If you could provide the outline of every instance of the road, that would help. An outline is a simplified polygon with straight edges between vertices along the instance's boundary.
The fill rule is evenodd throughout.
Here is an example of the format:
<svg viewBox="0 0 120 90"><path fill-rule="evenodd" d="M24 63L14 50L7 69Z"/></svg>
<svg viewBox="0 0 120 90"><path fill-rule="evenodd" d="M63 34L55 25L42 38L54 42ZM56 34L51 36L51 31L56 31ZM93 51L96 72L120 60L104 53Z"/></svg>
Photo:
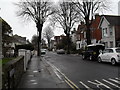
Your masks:
<svg viewBox="0 0 120 90"><path fill-rule="evenodd" d="M66 78L67 78L67 81L71 81L67 83L72 85L69 86L71 87L76 86L76 88L86 88L91 89L96 88L100 89L101 88L104 90L104 88L109 90L117 89L120 88L120 77L119 79L120 73L120 67L119 65L115 66L113 66L109 63L99 63L96 61L82 60L82 57L79 55L68 55L62 54L64 55L58 54L57 54L54 52L49 52L44 56L46 57L44 57L47 63L51 65L54 69L57 69L54 71L57 71L61 73L61 79L63 75L65 79ZM57 76L60 78L60 75ZM71 84L72 82L74 84Z"/></svg>

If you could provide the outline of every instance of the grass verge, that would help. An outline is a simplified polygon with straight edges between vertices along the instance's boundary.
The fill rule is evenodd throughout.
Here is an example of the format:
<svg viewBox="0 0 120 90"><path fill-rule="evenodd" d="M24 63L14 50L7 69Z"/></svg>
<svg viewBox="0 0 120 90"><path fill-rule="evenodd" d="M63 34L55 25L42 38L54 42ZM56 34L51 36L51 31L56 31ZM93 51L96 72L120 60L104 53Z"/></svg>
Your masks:
<svg viewBox="0 0 120 90"><path fill-rule="evenodd" d="M4 59L0 60L0 64L4 65L5 64L10 61L14 59L13 57L11 58L2 58Z"/></svg>

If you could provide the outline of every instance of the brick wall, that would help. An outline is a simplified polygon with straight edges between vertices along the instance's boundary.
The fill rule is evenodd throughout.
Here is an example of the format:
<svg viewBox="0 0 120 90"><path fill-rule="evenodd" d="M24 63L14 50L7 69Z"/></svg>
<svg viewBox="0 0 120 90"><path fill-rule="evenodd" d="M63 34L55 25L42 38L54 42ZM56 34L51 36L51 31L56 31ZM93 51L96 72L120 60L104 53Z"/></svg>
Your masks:
<svg viewBox="0 0 120 90"><path fill-rule="evenodd" d="M3 64L2 73L2 89L4 90L12 88L12 90L14 90L17 86L20 80L22 75L24 72L24 57L23 56L19 56L19 57L13 60L12 60L4 65Z"/></svg>

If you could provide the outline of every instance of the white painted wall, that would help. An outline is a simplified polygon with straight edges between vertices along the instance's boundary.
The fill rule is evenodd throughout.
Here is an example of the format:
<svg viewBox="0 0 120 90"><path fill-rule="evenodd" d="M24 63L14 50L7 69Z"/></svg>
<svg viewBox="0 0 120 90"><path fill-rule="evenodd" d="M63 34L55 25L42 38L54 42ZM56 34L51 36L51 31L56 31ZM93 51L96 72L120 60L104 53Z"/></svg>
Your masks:
<svg viewBox="0 0 120 90"><path fill-rule="evenodd" d="M77 41L76 44L76 48L77 50L81 49L81 48L86 46L88 44L84 41L86 40L80 40L82 41Z"/></svg>
<svg viewBox="0 0 120 90"><path fill-rule="evenodd" d="M76 34L74 32L71 36L71 39L73 43L76 43Z"/></svg>
<svg viewBox="0 0 120 90"><path fill-rule="evenodd" d="M107 48L108 47L109 49L110 45L111 40L113 43L113 47L115 47L115 29L113 25L112 27L113 35L110 35L110 26L108 25L110 25L108 21L104 18L104 19L101 25L102 33L102 37L101 41L108 43L109 44L105 47ZM105 37L103 34L103 28L107 28L107 35Z"/></svg>
<svg viewBox="0 0 120 90"><path fill-rule="evenodd" d="M32 53L31 52L30 50L20 49L19 48L18 55L18 56L22 56L20 55L24 56L24 70L25 72L28 67L28 63L31 58Z"/></svg>

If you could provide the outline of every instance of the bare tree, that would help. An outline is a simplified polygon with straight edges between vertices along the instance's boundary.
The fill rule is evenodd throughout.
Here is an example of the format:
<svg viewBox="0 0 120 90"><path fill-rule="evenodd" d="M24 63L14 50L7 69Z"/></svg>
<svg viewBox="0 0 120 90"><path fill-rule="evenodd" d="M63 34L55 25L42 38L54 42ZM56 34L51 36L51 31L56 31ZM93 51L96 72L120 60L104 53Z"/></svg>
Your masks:
<svg viewBox="0 0 120 90"><path fill-rule="evenodd" d="M91 39L90 30L90 26L92 23L95 13L100 11L107 10L108 10L109 5L107 1L105 0L77 0L72 2L74 3L76 7L76 11L82 16L84 21L85 21L87 30L86 35L87 40L87 44L91 44Z"/></svg>
<svg viewBox="0 0 120 90"><path fill-rule="evenodd" d="M44 30L43 35L47 40L48 44L48 49L50 49L51 38L54 37L54 33L53 30L51 26L47 26Z"/></svg>
<svg viewBox="0 0 120 90"><path fill-rule="evenodd" d="M16 4L19 8L18 13L17 11L17 15L26 18L24 19L29 19L34 21L36 25L38 33L38 56L42 55L41 54L40 52L41 44L40 46L41 42L41 37L42 29L43 25L47 18L48 17L55 12L53 11L52 6L52 2L51 2L48 0L25 0L23 1L22 1Z"/></svg>
<svg viewBox="0 0 120 90"><path fill-rule="evenodd" d="M31 41L32 45L33 45L35 50L37 50L38 46L37 47L38 40L38 36L37 35L33 35Z"/></svg>
<svg viewBox="0 0 120 90"><path fill-rule="evenodd" d="M69 53L70 41L70 32L73 27L75 23L79 21L78 19L79 19L78 13L76 11L75 13L74 7L75 9L75 5L71 2L65 2L64 0L60 2L59 1L59 6L57 7L56 12L53 16L54 23L55 22L56 22L60 24L64 30L64 34L65 33L67 37L68 45L67 53L69 54L70 52Z"/></svg>

